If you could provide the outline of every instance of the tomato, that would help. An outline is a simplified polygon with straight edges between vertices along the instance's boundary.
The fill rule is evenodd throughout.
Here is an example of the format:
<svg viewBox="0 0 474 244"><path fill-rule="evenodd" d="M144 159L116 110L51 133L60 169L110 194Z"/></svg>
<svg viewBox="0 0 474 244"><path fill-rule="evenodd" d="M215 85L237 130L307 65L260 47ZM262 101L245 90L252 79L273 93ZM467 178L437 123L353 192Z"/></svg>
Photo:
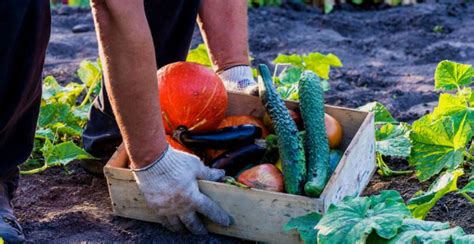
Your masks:
<svg viewBox="0 0 474 244"><path fill-rule="evenodd" d="M325 122L326 130L329 142L330 149L334 149L339 147L341 143L343 136L343 130L341 124L333 117L327 114L325 114Z"/></svg>

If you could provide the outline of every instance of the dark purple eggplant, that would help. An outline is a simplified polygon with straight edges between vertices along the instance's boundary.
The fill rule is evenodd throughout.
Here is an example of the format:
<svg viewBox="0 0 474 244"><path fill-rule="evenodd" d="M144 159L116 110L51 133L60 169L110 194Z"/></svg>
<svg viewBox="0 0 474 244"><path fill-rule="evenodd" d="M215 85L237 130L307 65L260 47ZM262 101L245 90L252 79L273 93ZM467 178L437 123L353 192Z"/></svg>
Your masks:
<svg viewBox="0 0 474 244"><path fill-rule="evenodd" d="M255 139L260 138L262 134L262 130L258 127L253 125L241 125L239 126L234 126L222 128L215 131L204 133L196 133L189 131L183 127L178 128L174 133L174 138L184 145L190 148L203 149L230 149L239 147L253 143Z"/></svg>
<svg viewBox="0 0 474 244"><path fill-rule="evenodd" d="M248 145L232 150L225 152L219 156L211 162L211 168L225 169L226 175L230 176L234 176L241 170L247 166L252 164L259 163L263 158L266 152L266 144L264 140L260 140L252 144Z"/></svg>

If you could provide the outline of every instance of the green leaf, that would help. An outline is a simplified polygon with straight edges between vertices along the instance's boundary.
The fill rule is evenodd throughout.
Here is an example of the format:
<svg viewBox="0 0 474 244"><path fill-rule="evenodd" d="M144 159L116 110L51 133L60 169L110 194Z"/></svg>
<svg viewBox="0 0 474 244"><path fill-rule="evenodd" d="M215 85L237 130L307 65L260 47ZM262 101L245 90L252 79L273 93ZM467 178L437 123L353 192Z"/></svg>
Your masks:
<svg viewBox="0 0 474 244"><path fill-rule="evenodd" d="M439 119L448 116L454 118L458 120L466 116L468 120L471 127L474 126L474 109L469 106L467 98L471 98L471 94L467 92L469 90L462 90L462 93L459 95L454 95L445 93L440 95L439 100L438 106L434 110L432 114L432 119Z"/></svg>
<svg viewBox="0 0 474 244"><path fill-rule="evenodd" d="M412 145L409 137L411 129L406 123L402 123L398 125L389 124L385 124L379 128L381 129L376 130L376 151L386 156L403 157L409 157Z"/></svg>
<svg viewBox="0 0 474 244"><path fill-rule="evenodd" d="M463 236L457 236L453 237L453 244L473 244L474 242L474 235L465 235Z"/></svg>
<svg viewBox="0 0 474 244"><path fill-rule="evenodd" d="M207 48L205 44L200 44L194 49L190 50L186 59L187 62L192 62L200 64L208 67L212 67L212 63L209 57Z"/></svg>
<svg viewBox="0 0 474 244"><path fill-rule="evenodd" d="M303 56L295 54L289 55L280 54L272 61L274 65L275 64L289 64L298 68L304 68L303 60Z"/></svg>
<svg viewBox="0 0 474 244"><path fill-rule="evenodd" d="M474 70L471 65L457 63L445 60L439 63L435 72L435 89L442 89L449 90L458 89L462 86L466 86L471 85L474 74Z"/></svg>
<svg viewBox="0 0 474 244"><path fill-rule="evenodd" d="M38 121L38 126L42 128L50 128L53 132L57 132L62 133L73 136L80 136L82 129L80 124L81 122L81 118L79 118L72 113L72 108L68 104L58 103L43 105L41 109Z"/></svg>
<svg viewBox="0 0 474 244"><path fill-rule="evenodd" d="M77 74L80 80L89 88L94 85L101 81L102 79L102 70L100 65L100 61L95 62L87 60L83 60L79 65L79 69L77 70Z"/></svg>
<svg viewBox="0 0 474 244"><path fill-rule="evenodd" d="M307 244L317 244L317 231L315 227L320 220L322 216L321 214L314 212L303 216L292 218L283 228L284 231L289 231L293 229L297 230L300 235L301 239Z"/></svg>
<svg viewBox="0 0 474 244"><path fill-rule="evenodd" d="M331 205L326 213L316 227L318 231L318 243L322 244L331 243L364 243L369 235L374 231L381 237L389 239L395 236L402 223L403 219L409 216L410 212L406 207L399 193L395 191L382 191L380 195L365 197L346 197L337 205Z"/></svg>
<svg viewBox="0 0 474 244"><path fill-rule="evenodd" d="M413 198L408 201L408 206L411 211L414 218L420 219L424 219L430 210L437 202L440 199L445 195L451 192L458 190L457 185L457 181L460 176L464 174L463 169L458 169L451 172L447 171L431 184L427 192L420 192L416 194Z"/></svg>
<svg viewBox="0 0 474 244"><path fill-rule="evenodd" d="M466 186L459 190L459 193L474 193L474 181L470 181Z"/></svg>
<svg viewBox="0 0 474 244"><path fill-rule="evenodd" d="M45 159L45 163L50 166L66 165L71 162L75 160L84 159L95 159L94 157L76 145L71 141L67 141L69 142L65 142L55 145L48 144L44 150Z"/></svg>
<svg viewBox="0 0 474 244"><path fill-rule="evenodd" d="M454 170L463 162L465 148L470 137L471 131L471 126L466 122L466 117L462 118L453 118L447 117L433 121L429 114L414 122L412 128L412 132L410 135L413 145L411 154L408 160L410 164L416 166L416 172L417 176L420 181L425 181L445 169Z"/></svg>
<svg viewBox="0 0 474 244"><path fill-rule="evenodd" d="M301 75L303 71L301 68L291 66L287 68L282 72L280 73L278 77L279 79L279 83L284 85L298 83L300 79Z"/></svg>
<svg viewBox="0 0 474 244"><path fill-rule="evenodd" d="M64 87L59 84L53 76L47 76L43 82L43 90L42 99L43 103L47 104L54 103L66 103L73 106L76 102L77 98L81 93L84 89L83 85L76 83L70 83Z"/></svg>
<svg viewBox="0 0 474 244"><path fill-rule="evenodd" d="M449 223L445 223L429 221L425 221L413 219L405 219L397 235L386 243L395 244L430 243L446 243L456 237L464 235L464 231L460 227L450 228Z"/></svg>
<svg viewBox="0 0 474 244"><path fill-rule="evenodd" d="M36 131L35 136L36 139L40 139L47 140L45 139L54 140L55 136L52 130L48 128L46 129L42 128L38 128Z"/></svg>
<svg viewBox="0 0 474 244"><path fill-rule="evenodd" d="M373 112L375 115L375 122L378 123L398 123L392 116L390 112L388 111L384 105L378 102L372 102L358 108L359 110L367 112Z"/></svg>
<svg viewBox="0 0 474 244"><path fill-rule="evenodd" d="M305 64L305 69L310 70L314 72L320 77L324 79L329 79L330 68L333 67L340 67L342 66L342 62L340 61L338 57L333 54L324 55L316 52L317 53L311 53L305 56L303 56L303 60Z"/></svg>

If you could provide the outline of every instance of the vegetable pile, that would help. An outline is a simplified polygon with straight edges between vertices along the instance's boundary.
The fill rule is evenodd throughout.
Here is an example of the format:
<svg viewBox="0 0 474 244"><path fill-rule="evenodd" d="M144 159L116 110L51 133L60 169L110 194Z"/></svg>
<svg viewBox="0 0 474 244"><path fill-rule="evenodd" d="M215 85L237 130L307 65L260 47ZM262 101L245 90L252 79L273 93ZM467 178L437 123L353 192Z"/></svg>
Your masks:
<svg viewBox="0 0 474 244"><path fill-rule="evenodd" d="M302 72L299 82L298 92L301 99L301 112L288 109L276 88L268 67L260 65L258 69L261 76L259 87L261 101L267 112L265 122L260 118L247 115L225 116L228 101L225 89L217 76L204 65L187 62L180 62L166 65L158 71L158 79L163 117L172 146L184 151L193 153L201 158L212 168L225 169L227 177L224 181L233 184L237 182L251 188L317 197L322 193L331 173L341 158L339 152L331 153L330 148L337 148L342 141L342 128L338 121L324 113L324 92L320 80L317 75L310 71Z"/></svg>

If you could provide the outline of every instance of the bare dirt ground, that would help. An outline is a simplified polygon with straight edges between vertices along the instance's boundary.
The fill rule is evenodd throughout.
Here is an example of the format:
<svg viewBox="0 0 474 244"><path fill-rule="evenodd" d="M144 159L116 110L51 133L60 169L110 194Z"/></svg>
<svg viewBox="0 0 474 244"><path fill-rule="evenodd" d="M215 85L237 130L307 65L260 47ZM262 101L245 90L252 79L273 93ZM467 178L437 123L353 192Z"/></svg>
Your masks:
<svg viewBox="0 0 474 244"><path fill-rule="evenodd" d="M437 94L433 90L433 75L437 63L444 59L474 64L474 4L450 3L426 4L405 7L364 10L345 5L329 15L322 15L319 10L301 5L286 5L281 8L263 8L250 10L250 47L255 63L269 63L279 53L302 53L314 51L339 55L345 67L332 71L331 90L326 94L326 103L350 107L356 107L375 100L383 102L399 120L410 122L427 112L436 104ZM197 237L186 234L173 234L156 225L112 216L105 180L87 174L74 163L68 176L62 169L53 169L41 174L23 177L14 203L16 211L30 241L35 242L119 241L124 242L209 243L232 243L240 240L214 235ZM74 74L80 60L97 58L97 43L92 25L92 19L88 10L62 8L53 11L53 26L51 40L48 51L44 74L56 76L62 83L77 79ZM430 220L449 221L464 228L467 233L474 233L474 207L461 197L451 194L440 201L428 216ZM373 194L385 189L398 189L407 200L421 187L426 190L427 184L421 184L413 177L401 177L386 179L375 176L364 194ZM193 46L203 41L196 30ZM404 167L403 163L392 162L393 167ZM433 31L437 25L443 32Z"/></svg>

